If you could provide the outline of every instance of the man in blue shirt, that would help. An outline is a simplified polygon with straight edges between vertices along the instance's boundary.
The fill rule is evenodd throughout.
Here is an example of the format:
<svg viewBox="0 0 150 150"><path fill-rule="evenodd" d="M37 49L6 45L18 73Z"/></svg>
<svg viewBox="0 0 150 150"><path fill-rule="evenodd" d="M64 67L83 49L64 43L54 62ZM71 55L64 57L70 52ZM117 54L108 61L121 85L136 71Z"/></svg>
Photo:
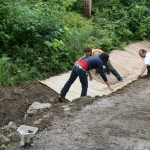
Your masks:
<svg viewBox="0 0 150 150"><path fill-rule="evenodd" d="M112 87L110 85L106 76L104 72L103 65L103 63L107 63L109 56L108 54L104 53L102 53L104 54L100 56L102 57L96 56L92 56L88 58L81 60L77 62L76 63L73 67L72 70L70 77L62 89L59 96L59 100L62 101L65 97L67 93L71 86L78 76L79 76L80 81L82 86L81 97L87 95L88 83L87 76L87 72L88 72L90 80L92 80L92 77L89 71L89 70L99 68L99 73L102 78L108 87L110 91L113 91ZM88 48L87 46L86 49Z"/></svg>

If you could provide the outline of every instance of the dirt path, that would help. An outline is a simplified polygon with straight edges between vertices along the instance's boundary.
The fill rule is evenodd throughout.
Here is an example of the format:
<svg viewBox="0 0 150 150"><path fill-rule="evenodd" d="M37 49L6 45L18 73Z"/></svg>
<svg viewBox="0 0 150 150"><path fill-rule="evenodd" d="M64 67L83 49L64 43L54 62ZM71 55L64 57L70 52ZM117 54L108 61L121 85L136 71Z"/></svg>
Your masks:
<svg viewBox="0 0 150 150"><path fill-rule="evenodd" d="M128 85L122 89L108 96L98 97L94 99L89 97L79 99L74 102L68 104L64 104L60 106L63 110L64 114L63 117L58 115L54 116L54 120L51 122L51 126L43 131L38 133L34 141L34 146L26 148L28 149L39 150L89 150L150 150L150 77L145 77L145 78L135 81ZM18 150L21 148L13 147L9 150Z"/></svg>

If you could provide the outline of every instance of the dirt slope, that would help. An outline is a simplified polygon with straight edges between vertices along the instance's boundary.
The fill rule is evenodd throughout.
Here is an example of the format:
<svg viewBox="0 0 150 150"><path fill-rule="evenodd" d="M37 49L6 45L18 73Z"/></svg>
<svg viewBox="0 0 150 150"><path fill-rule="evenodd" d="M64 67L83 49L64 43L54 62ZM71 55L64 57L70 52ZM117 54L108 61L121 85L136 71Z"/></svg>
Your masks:
<svg viewBox="0 0 150 150"><path fill-rule="evenodd" d="M39 133L35 138L34 142L34 146L27 148L33 150L91 150L150 150L150 99L149 101L150 93L150 77L147 78L141 79L133 82L115 93L112 93L111 95L93 99L94 98L81 98L74 102L62 106L59 108L63 108L63 118L62 113L58 115L54 116L54 120L52 121L50 127ZM21 148L13 146L8 150L18 150ZM46 119L49 120L49 118Z"/></svg>
<svg viewBox="0 0 150 150"><path fill-rule="evenodd" d="M38 134L35 139L35 147L28 147L28 149L43 150L57 149L60 150L122 150L150 150L150 106L149 108L150 100L149 101L150 93L150 77L145 77L131 83L131 81L136 79L130 71L135 71L143 66L143 62L138 55L137 51L132 52L138 57L135 60L135 64L128 61L132 59L128 59L124 56L127 60L123 63L126 68L126 72L130 78L129 86L125 84L128 82L117 83L113 85L116 89L120 86L125 86L125 87L107 96L96 96L91 97L89 96L75 99L75 101L67 103L60 103L57 98L58 94L57 92L45 85L39 82L32 84L23 83L13 87L6 87L0 88L0 149L8 149L15 150L20 149L18 146L20 139L20 137L16 131L7 127L9 122L13 121L18 127L23 124L39 127ZM26 112L30 105L36 101L39 102L44 103L48 102L52 104L52 108L43 111L39 111L35 116L24 119ZM139 44L137 43L132 45L135 49L145 48L149 51L149 41L144 41ZM1 139L2 134L10 140L4 143ZM113 58L118 51L113 51L110 58ZM38 125L34 122L40 119L44 119ZM110 74L109 79L114 82L114 78ZM100 92L102 93L107 91L105 87ZM116 59L112 59L114 66ZM140 59L141 63L138 63ZM8 148L9 144L11 148Z"/></svg>

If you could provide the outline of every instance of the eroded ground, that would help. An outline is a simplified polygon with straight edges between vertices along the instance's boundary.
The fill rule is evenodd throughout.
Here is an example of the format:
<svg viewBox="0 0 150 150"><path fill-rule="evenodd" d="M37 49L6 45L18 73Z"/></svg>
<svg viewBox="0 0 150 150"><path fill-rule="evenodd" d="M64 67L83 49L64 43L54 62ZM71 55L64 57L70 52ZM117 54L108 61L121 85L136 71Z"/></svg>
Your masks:
<svg viewBox="0 0 150 150"><path fill-rule="evenodd" d="M43 118L44 114L49 117L44 117L43 121L37 126L39 129L37 134L34 140L34 146L26 147L26 149L41 150L111 150L150 150L150 77L146 77L139 80L133 82L122 89L108 96L98 97L93 98L91 97L87 97L76 99L75 101L67 103L59 103L57 99L58 94L49 88L39 83L33 84L24 84L16 87L10 88L7 87L0 90L0 105L2 109L0 111L0 117L1 127L8 124L9 121L14 121L19 127L21 124L32 125L35 120ZM49 102L53 104L53 107L49 110L39 112L36 116L23 120L24 114L28 108L34 101L43 102ZM18 136L10 141L14 142L14 146L11 146L10 150L16 150L20 149L19 144L19 138ZM7 134L4 131L3 134Z"/></svg>

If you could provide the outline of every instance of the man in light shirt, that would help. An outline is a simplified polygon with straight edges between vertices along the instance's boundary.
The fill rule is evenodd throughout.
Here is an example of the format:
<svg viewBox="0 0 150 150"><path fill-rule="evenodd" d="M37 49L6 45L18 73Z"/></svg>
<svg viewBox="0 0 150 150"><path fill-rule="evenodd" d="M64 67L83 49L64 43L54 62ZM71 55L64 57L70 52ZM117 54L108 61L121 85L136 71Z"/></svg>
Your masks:
<svg viewBox="0 0 150 150"><path fill-rule="evenodd" d="M144 58L144 65L142 69L140 75L139 73L138 78L140 78L146 70L147 68L147 74L150 74L150 53L149 53L144 49L140 49L139 52L140 57Z"/></svg>
<svg viewBox="0 0 150 150"><path fill-rule="evenodd" d="M86 53L75 62L79 62L77 61L87 58L94 55L95 56L100 56L101 58L101 55L105 53L103 50L99 49L91 49L91 47L89 51L89 49L84 49L83 52ZM106 73L109 74L110 74L110 71L117 79L117 80L121 82L122 80L123 82L123 79L117 71L112 65L109 59L108 59L107 63L103 63L103 65L106 67L104 71L106 70ZM96 73L99 73L99 69L97 67L96 69Z"/></svg>

